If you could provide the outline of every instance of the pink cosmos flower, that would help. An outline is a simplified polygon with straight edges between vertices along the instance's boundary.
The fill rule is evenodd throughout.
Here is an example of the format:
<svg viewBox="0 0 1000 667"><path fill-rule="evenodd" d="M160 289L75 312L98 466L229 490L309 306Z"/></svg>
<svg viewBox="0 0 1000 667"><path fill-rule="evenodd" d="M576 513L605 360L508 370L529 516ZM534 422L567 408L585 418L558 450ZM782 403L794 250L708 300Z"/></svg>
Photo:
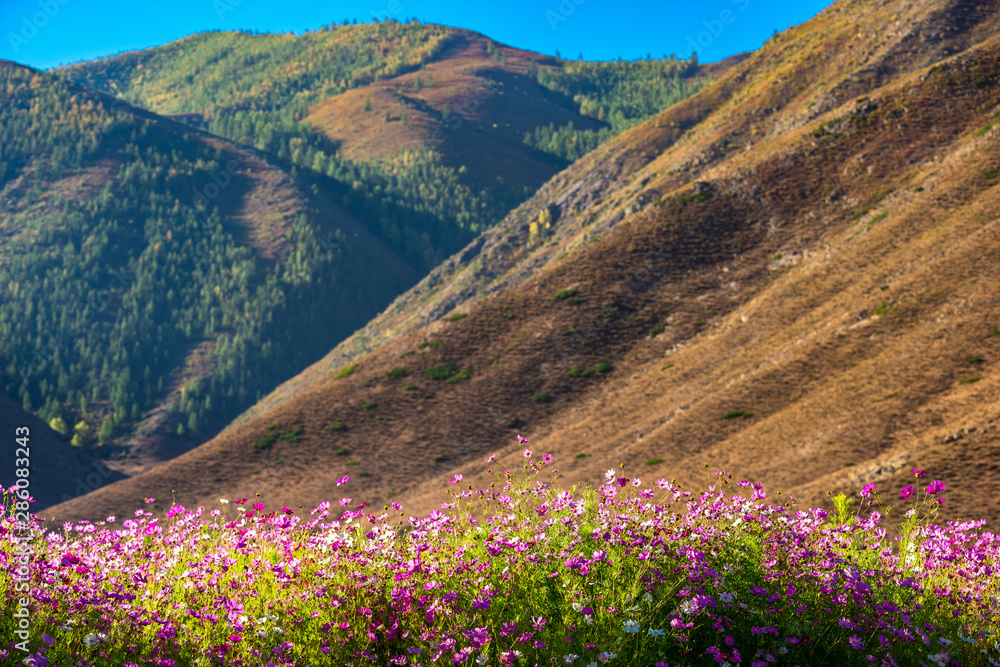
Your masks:
<svg viewBox="0 0 1000 667"><path fill-rule="evenodd" d="M337 481L337 486L340 486L347 483L349 481L349 477L350 476L346 475L344 477L338 480Z"/></svg>
<svg viewBox="0 0 1000 667"><path fill-rule="evenodd" d="M935 480L929 484L925 492L930 495L935 495L945 490L946 486L943 482L939 480Z"/></svg>
<svg viewBox="0 0 1000 667"><path fill-rule="evenodd" d="M900 492L901 498L905 500L909 498L913 495L915 490L913 486L905 486Z"/></svg>
<svg viewBox="0 0 1000 667"><path fill-rule="evenodd" d="M531 458L532 454L532 450L531 450L527 448L522 451L522 456L525 458Z"/></svg>
<svg viewBox="0 0 1000 667"><path fill-rule="evenodd" d="M860 493L861 496L867 498L875 491L875 487L874 483L867 483L864 487Z"/></svg>
<svg viewBox="0 0 1000 667"><path fill-rule="evenodd" d="M926 472L923 470L918 470L918 469L914 467L913 472L917 478L922 478L925 476Z"/></svg>
<svg viewBox="0 0 1000 667"><path fill-rule="evenodd" d="M464 475L460 474L453 475L455 476L448 481L453 484L457 484L458 482L462 481Z"/></svg>

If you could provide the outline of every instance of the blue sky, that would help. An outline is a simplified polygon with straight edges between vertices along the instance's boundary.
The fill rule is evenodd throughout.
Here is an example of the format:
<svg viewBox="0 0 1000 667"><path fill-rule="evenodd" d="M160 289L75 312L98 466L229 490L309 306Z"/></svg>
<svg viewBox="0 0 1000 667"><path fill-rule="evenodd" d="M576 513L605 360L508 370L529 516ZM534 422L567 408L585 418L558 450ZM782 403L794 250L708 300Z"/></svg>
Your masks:
<svg viewBox="0 0 1000 667"><path fill-rule="evenodd" d="M163 44L195 32L217 29L251 29L263 32L300 32L347 19L369 22L375 17L404 20L408 17L477 30L503 43L548 54L559 51L563 57L602 60L675 54L686 57L696 48L702 62L713 62L738 52L757 49L773 32L809 19L829 4L829 0L702 0L698 2L669 0L326 0L171 0L0 0L0 57L43 68Z"/></svg>

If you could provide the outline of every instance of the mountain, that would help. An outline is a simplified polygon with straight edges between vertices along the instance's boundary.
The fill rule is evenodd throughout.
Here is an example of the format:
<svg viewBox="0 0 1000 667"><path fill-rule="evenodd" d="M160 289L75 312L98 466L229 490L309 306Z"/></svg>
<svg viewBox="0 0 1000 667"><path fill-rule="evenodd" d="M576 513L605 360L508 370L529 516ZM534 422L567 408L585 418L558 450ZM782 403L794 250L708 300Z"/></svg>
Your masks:
<svg viewBox="0 0 1000 667"><path fill-rule="evenodd" d="M421 274L366 225L331 199L336 190L295 178L255 152L41 72L7 62L0 63L0 128L3 150L0 159L0 264L3 389L47 423L58 419L80 448L97 441L108 443L91 451L97 458L125 455L129 428L141 422L149 434L127 462L110 464L125 469L142 467L190 448L200 433L216 428L284 377L290 367L307 365L417 279ZM286 325L293 312L297 326Z"/></svg>
<svg viewBox="0 0 1000 667"><path fill-rule="evenodd" d="M0 388L45 423L61 420L64 437L126 475L142 472L203 442L278 384L323 356L439 263L490 226L568 162L556 153L599 142L693 91L727 65L700 66L674 57L625 63L570 63L498 45L478 34L445 27L386 23L335 27L298 36L216 32L195 35L171 44L42 73L5 61L0 67L4 85L0 158L1 281L10 298L0 304L0 321L7 335L0 347ZM390 97L410 110L414 122L379 122L364 154L333 127L360 93L378 102ZM559 142L538 148L524 135L536 128L557 128ZM399 128L417 141L390 140Z"/></svg>
<svg viewBox="0 0 1000 667"><path fill-rule="evenodd" d="M280 154L279 139L284 133L303 141L296 164L314 168L317 152L323 169L339 173L341 161L390 161L406 150L436 165L463 171L488 190L498 187L497 178L510 187L535 189L567 165L572 145L591 146L692 93L726 65L702 66L673 56L632 62L571 62L503 45L472 31L413 21L407 24L389 20L370 24L335 24L299 35L259 34L248 32L204 32L163 46L59 68L58 73L82 84L115 95L162 114L173 114L223 136ZM550 128L561 131L562 146L534 138L535 132L546 134ZM337 155L334 165L322 163Z"/></svg>
<svg viewBox="0 0 1000 667"><path fill-rule="evenodd" d="M946 517L1000 517L997 418L1000 414L1000 309L997 264L1000 248L999 43L1000 3L938 0L923 3L838 1L810 21L780 33L704 89L605 143L553 178L496 226L480 235L330 354L284 384L210 442L144 473L52 509L63 520L131 509L145 495L190 506L259 493L269 507L335 500L337 478L350 474L349 495L376 504L397 499L412 514L438 507L447 475L459 470L473 485L485 480L486 454L500 451L499 466L514 467L521 459L516 433L530 438L535 451L555 454L563 482L595 482L608 467L703 487L709 470L725 469L811 504L874 481L885 494L912 480L911 467L923 468L949 486Z"/></svg>

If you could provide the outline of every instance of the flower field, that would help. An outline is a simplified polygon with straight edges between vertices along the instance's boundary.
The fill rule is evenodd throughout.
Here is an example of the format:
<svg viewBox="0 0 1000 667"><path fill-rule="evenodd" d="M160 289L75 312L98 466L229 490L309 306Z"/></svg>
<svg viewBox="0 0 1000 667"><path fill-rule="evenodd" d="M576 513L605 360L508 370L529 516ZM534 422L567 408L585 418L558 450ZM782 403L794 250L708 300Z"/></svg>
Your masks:
<svg viewBox="0 0 1000 667"><path fill-rule="evenodd" d="M890 512L871 485L865 487L858 512L844 495L836 498L836 515L768 495L762 487L718 472L707 490L695 494L663 479L649 483L612 469L598 487L561 489L549 455L538 458L526 447L521 470L491 470L496 481L487 489L474 489L457 474L451 480L451 502L424 518L408 517L397 503L375 513L350 498L320 505L308 515L286 508L271 512L257 499L221 500L218 509L173 507L161 518L140 509L130 519L65 525L62 535L14 517L27 507L27 489L5 491L0 531L1 665L121 667L387 665L544 665L677 667L682 665L801 666L998 665L998 537L980 531L984 522L935 524L945 485L914 470L914 484L898 492L904 520L891 540L885 528Z"/></svg>

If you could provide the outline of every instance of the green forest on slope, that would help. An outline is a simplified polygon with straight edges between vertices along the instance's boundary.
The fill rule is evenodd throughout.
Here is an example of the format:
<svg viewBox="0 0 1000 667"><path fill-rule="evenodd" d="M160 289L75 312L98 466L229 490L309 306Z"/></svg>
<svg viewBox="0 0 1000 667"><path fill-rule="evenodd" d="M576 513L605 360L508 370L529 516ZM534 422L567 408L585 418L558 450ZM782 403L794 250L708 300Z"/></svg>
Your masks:
<svg viewBox="0 0 1000 667"><path fill-rule="evenodd" d="M104 441L164 396L169 378L188 352L203 340L214 340L212 373L203 381L191 380L174 409L180 432L201 432L224 424L294 370L304 367L374 314L413 279L387 278L381 285L356 278L371 274L358 247L338 229L325 234L304 211L290 228L287 258L273 264L259 260L216 209L185 205L194 191L224 169L219 150L123 110L113 99L83 91L59 78L18 67L1 67L0 82L0 221L7 232L0 241L0 290L0 364L4 391L48 421L76 426L80 445L95 436ZM106 181L92 196L61 180L82 170L109 170Z"/></svg>
<svg viewBox="0 0 1000 667"><path fill-rule="evenodd" d="M344 205L368 220L375 220L394 247L423 272L431 269L532 194L529 190L498 183L480 184L458 169L446 166L431 151L413 151L384 163L348 161L337 156L337 146L301 122L311 104L344 91L419 68L445 49L453 30L443 26L387 21L379 23L331 26L297 35L215 31L197 34L166 45L63 68L59 73L81 84L108 93L160 114L204 113L197 125L212 133L266 152L292 167L295 174L304 169L333 178L344 186Z"/></svg>
<svg viewBox="0 0 1000 667"><path fill-rule="evenodd" d="M693 78L699 69L696 54L687 60L679 59L673 55L659 59L649 58L632 61L588 62L561 61L561 68L549 67L536 68L533 72L540 84L573 99L582 115L593 117L609 125L597 131L577 129L572 122L558 128L552 123L537 128L523 138L526 144L561 157L569 161L575 161L611 137L647 119L696 92L708 82L703 78Z"/></svg>

